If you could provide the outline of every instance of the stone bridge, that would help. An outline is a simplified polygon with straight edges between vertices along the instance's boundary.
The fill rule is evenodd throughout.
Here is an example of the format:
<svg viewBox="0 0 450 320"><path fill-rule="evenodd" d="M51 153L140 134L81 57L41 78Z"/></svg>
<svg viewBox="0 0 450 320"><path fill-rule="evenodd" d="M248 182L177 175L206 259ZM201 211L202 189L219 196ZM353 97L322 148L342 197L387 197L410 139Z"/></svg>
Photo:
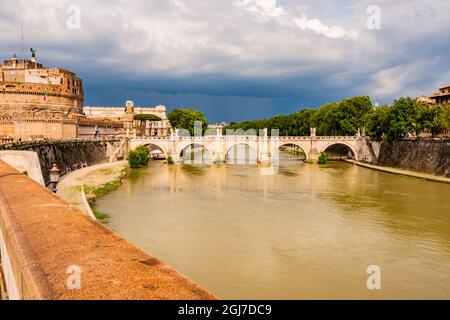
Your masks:
<svg viewBox="0 0 450 320"><path fill-rule="evenodd" d="M372 162L375 156L372 151L370 144L367 138L361 135L351 136L301 136L271 137L267 135L267 129L263 136L249 135L222 135L222 131L218 130L216 135L197 137L178 136L174 134L167 138L149 137L135 137L129 140L129 144L130 150L142 145L155 146L162 150L166 157L170 155L175 162L182 161L182 152L191 146L201 147L202 146L207 153L211 162L219 163L227 161L227 155L234 147L243 145L249 147L255 156L255 161L262 163L271 163L281 146L297 146L303 151L308 162L317 162L319 154L325 151L330 147L336 145L345 145L351 152L355 160L361 160Z"/></svg>

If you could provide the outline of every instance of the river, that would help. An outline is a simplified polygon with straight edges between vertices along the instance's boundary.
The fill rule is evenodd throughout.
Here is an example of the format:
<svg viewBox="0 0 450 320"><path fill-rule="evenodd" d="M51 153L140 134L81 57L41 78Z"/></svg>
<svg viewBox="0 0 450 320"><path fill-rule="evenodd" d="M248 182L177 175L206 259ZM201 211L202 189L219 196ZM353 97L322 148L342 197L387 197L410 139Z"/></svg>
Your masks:
<svg viewBox="0 0 450 320"><path fill-rule="evenodd" d="M450 185L393 175L363 168L343 162L332 162L324 166L303 163L286 157L276 175L264 176L257 165L219 165L205 166L179 165L169 166L160 162L151 162L148 168L133 171L121 187L98 201L97 210L110 214L110 226L127 239L224 299L450 299ZM379 266L381 271L381 290L367 290L367 268L373 265Z"/></svg>

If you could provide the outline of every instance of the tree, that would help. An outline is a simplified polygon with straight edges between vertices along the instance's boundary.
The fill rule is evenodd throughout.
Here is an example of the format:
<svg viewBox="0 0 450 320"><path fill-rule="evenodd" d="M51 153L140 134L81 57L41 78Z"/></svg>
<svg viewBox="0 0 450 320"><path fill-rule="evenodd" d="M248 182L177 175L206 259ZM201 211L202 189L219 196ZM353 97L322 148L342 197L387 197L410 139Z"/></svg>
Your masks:
<svg viewBox="0 0 450 320"><path fill-rule="evenodd" d="M150 151L149 151L148 147L144 146L140 146L130 152L127 158L130 167L133 168L139 168L148 164Z"/></svg>
<svg viewBox="0 0 450 320"><path fill-rule="evenodd" d="M368 96L364 96L360 97L355 97L341 101L338 108L337 115L337 120L338 124L337 135L355 135L358 131L359 128L365 128L367 115L373 112L373 106L371 100Z"/></svg>
<svg viewBox="0 0 450 320"><path fill-rule="evenodd" d="M418 135L423 129L423 125L418 121L419 117L419 111L420 105L415 99L408 97L403 97L397 100L394 100L394 104L392 108L389 109L388 117L389 121L389 126L386 133L388 141L394 141L408 136L408 134L414 134Z"/></svg>
<svg viewBox="0 0 450 320"><path fill-rule="evenodd" d="M442 106L442 116L444 120L445 126L446 128L450 128L450 104L449 104Z"/></svg>
<svg viewBox="0 0 450 320"><path fill-rule="evenodd" d="M192 109L175 109L168 114L168 118L173 128L190 130L189 131L192 136L194 135L194 125L196 121L200 121L202 124L203 133L207 128L208 124L205 116L202 112Z"/></svg>
<svg viewBox="0 0 450 320"><path fill-rule="evenodd" d="M443 109L432 106L425 105L420 108L419 113L419 120L421 128L432 134L433 138L434 137L447 127L445 116Z"/></svg>
<svg viewBox="0 0 450 320"><path fill-rule="evenodd" d="M312 126L317 129L317 134L325 136L328 135L337 135L339 127L338 118L339 117L338 112L339 104L335 103L331 103L323 106L319 108L312 118L311 121Z"/></svg>
<svg viewBox="0 0 450 320"><path fill-rule="evenodd" d="M384 134L388 132L390 123L389 114L391 107L387 106L383 106L383 107L375 109L374 111L367 115L365 122L366 133L375 141L379 141L383 140Z"/></svg>
<svg viewBox="0 0 450 320"><path fill-rule="evenodd" d="M310 136L310 129L312 126L312 120L317 110L304 109L289 116L290 127L291 129L288 135L295 136Z"/></svg>
<svg viewBox="0 0 450 320"><path fill-rule="evenodd" d="M358 128L365 128L371 138L378 141L384 140L395 141L413 134L417 136L424 131L430 132L434 137L443 129L450 126L450 106L445 106L441 108L433 107L423 104L410 97L403 97L394 101L393 106L384 106L380 108L374 108L370 98L366 96L360 96L343 100L337 103L331 103L321 106L318 110L305 109L287 116L281 115L267 119L232 123L227 129L253 129L260 130L266 128L271 129L279 129L280 135L301 136L310 135L310 127L315 127L318 135L354 135L358 132Z"/></svg>

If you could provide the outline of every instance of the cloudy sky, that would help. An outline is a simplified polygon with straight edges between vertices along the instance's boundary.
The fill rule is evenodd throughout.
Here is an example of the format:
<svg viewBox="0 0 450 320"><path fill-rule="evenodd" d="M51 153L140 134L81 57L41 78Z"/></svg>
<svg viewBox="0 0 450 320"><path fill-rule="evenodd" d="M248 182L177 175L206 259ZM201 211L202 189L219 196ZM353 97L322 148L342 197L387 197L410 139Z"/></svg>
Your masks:
<svg viewBox="0 0 450 320"><path fill-rule="evenodd" d="M124 105L126 99L134 100L136 105L150 106L164 103L170 110L176 107L193 107L205 112L210 122L252 119L287 113L356 95L370 95L375 102L387 103L400 96L430 94L442 85L450 84L450 1L377 0L364 1L336 0L85 0L0 0L0 58L8 59L14 51L21 55L21 23L24 27L26 55L30 47L37 48L39 61L46 65L64 67L74 71L84 80L87 105ZM372 5L379 7L381 20L378 30L377 10Z"/></svg>

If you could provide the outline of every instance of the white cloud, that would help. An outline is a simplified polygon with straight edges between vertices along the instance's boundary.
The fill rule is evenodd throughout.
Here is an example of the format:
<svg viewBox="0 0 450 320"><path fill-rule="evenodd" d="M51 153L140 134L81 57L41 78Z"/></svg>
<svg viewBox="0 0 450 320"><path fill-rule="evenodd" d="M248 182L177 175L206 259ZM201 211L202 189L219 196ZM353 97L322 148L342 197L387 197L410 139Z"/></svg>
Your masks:
<svg viewBox="0 0 450 320"><path fill-rule="evenodd" d="M234 3L236 6L240 6L245 8L249 11L255 13L265 16L272 17L276 17L286 14L285 10L281 7L277 5L277 0L235 0Z"/></svg>
<svg viewBox="0 0 450 320"><path fill-rule="evenodd" d="M308 19L304 13L298 17L294 14L289 12L282 7L278 5L277 0L234 0L234 5L238 7L242 7L251 12L264 17L277 18L282 16L286 16L298 26L301 30L310 30L326 37L335 39L342 38L357 38L360 33L356 30L346 30L342 27L338 26L329 26L323 23L318 19Z"/></svg>
<svg viewBox="0 0 450 320"><path fill-rule="evenodd" d="M359 32L356 30L346 30L339 26L328 26L324 24L318 19L313 19L309 20L304 14L299 18L294 18L295 23L300 29L305 30L310 30L327 37L335 39L340 38L351 38L355 39L359 36Z"/></svg>

